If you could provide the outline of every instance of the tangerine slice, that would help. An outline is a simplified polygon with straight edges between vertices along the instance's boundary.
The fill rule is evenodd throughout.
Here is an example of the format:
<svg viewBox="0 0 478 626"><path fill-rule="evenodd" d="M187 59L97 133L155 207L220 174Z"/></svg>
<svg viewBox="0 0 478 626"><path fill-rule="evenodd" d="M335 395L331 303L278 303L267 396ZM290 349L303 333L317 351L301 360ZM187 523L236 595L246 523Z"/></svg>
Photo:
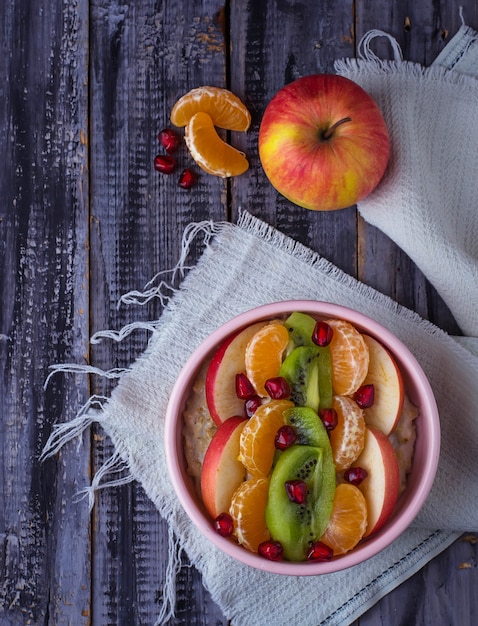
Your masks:
<svg viewBox="0 0 478 626"><path fill-rule="evenodd" d="M363 449L365 440L365 421L362 409L357 404L353 399L345 396L333 396L333 407L337 414L337 424L335 428L330 431L330 441L337 473L346 469L358 458Z"/></svg>
<svg viewBox="0 0 478 626"><path fill-rule="evenodd" d="M265 521L265 511L268 494L269 484L268 478L262 477L254 477L244 482L237 488L232 497L229 511L234 523L234 535L239 543L249 550L257 552L259 544L270 539L270 534Z"/></svg>
<svg viewBox="0 0 478 626"><path fill-rule="evenodd" d="M334 556L340 555L349 551L355 547L364 535L367 527L367 507L365 498L359 488L351 484L343 483L337 486L335 492L332 513L329 523L320 540L333 549Z"/></svg>
<svg viewBox="0 0 478 626"><path fill-rule="evenodd" d="M237 150L225 142L221 138L217 133L212 119L207 113L201 112L197 112L191 119L186 127L185 140L192 157L199 166L205 171L210 174L222 177L229 177L239 175L245 172L248 168L249 164L243 153Z"/></svg>
<svg viewBox="0 0 478 626"><path fill-rule="evenodd" d="M241 432L240 441L239 461L243 464L252 476L265 476L269 473L272 466L275 450L274 439L279 428L285 424L284 411L295 406L290 400L273 400L268 403L261 405L247 422Z"/></svg>
<svg viewBox="0 0 478 626"><path fill-rule="evenodd" d="M264 385L267 380L276 376L282 363L282 357L289 343L289 334L284 324L279 320L273 320L258 331L250 340L246 347L245 356L245 360L246 374L256 390L257 394L263 397L267 397L267 392Z"/></svg>
<svg viewBox="0 0 478 626"><path fill-rule="evenodd" d="M173 107L170 117L173 124L180 127L186 126L194 115L199 112L207 113L211 117L213 124L221 128L236 131L247 131L251 122L251 115L240 99L227 89L209 86L203 86L191 90L180 98Z"/></svg>
<svg viewBox="0 0 478 626"><path fill-rule="evenodd" d="M329 346L332 363L332 381L334 392L338 395L352 395L362 384L367 374L369 365L369 350L362 336L356 328L349 321L334 319L325 321L333 330L333 336Z"/></svg>

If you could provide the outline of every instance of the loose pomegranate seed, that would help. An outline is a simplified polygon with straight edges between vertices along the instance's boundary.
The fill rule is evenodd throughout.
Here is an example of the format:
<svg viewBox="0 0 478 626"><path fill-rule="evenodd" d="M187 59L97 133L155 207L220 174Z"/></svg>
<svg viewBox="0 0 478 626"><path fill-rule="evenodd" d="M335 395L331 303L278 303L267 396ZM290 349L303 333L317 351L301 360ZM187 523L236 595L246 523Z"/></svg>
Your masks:
<svg viewBox="0 0 478 626"><path fill-rule="evenodd" d="M180 176L178 183L179 186L184 189L189 189L196 185L198 180L196 173L190 168L185 168Z"/></svg>
<svg viewBox="0 0 478 626"><path fill-rule="evenodd" d="M291 391L290 387L286 379L280 376L279 377L271 378L266 381L264 385L267 392L272 399L282 399L290 397Z"/></svg>
<svg viewBox="0 0 478 626"><path fill-rule="evenodd" d="M338 418L337 413L334 408L327 408L319 410L319 415L324 425L327 430L333 430L337 425Z"/></svg>
<svg viewBox="0 0 478 626"><path fill-rule="evenodd" d="M172 174L175 170L177 166L177 163L175 158L171 156L165 155L157 155L154 160L154 169L161 173L168 174Z"/></svg>
<svg viewBox="0 0 478 626"><path fill-rule="evenodd" d="M352 467L347 469L344 473L344 480L354 485L358 485L368 476L368 472L364 468L360 467Z"/></svg>
<svg viewBox="0 0 478 626"><path fill-rule="evenodd" d="M297 435L295 429L289 425L285 425L280 427L276 434L274 444L276 449L285 450L295 443L297 439Z"/></svg>
<svg viewBox="0 0 478 626"><path fill-rule="evenodd" d="M327 323L322 321L318 321L315 326L312 336L312 341L320 347L325 347L329 345L332 339L333 335L333 330Z"/></svg>
<svg viewBox="0 0 478 626"><path fill-rule="evenodd" d="M163 128L158 134L158 140L168 153L172 153L177 150L180 144L180 138L178 134L174 130L170 128Z"/></svg>
<svg viewBox="0 0 478 626"><path fill-rule="evenodd" d="M354 399L360 408L364 409L372 406L374 402L374 384L366 384L361 387L356 391L354 395Z"/></svg>
<svg viewBox="0 0 478 626"><path fill-rule="evenodd" d="M228 537L232 534L234 525L233 524L233 519L229 514L224 512L219 514L214 521L214 528L218 534L224 537Z"/></svg>
<svg viewBox="0 0 478 626"><path fill-rule="evenodd" d="M283 548L280 542L276 541L266 541L259 544L258 549L258 553L262 556L270 560L274 561L278 561L282 560L283 554Z"/></svg>
<svg viewBox="0 0 478 626"><path fill-rule="evenodd" d="M236 375L235 380L235 384L236 394L238 398L243 399L247 399L251 398L257 394L251 382L244 373L240 373Z"/></svg>
<svg viewBox="0 0 478 626"><path fill-rule="evenodd" d="M291 480L285 482L285 488L290 501L299 504L305 504L307 497L307 487L306 483L300 480Z"/></svg>
<svg viewBox="0 0 478 626"><path fill-rule="evenodd" d="M307 559L313 561L330 561L333 556L333 551L330 547L323 543L319 541L312 543L309 549L307 555Z"/></svg>
<svg viewBox="0 0 478 626"><path fill-rule="evenodd" d="M245 410L247 417L252 417L252 416L262 403L262 399L258 396L253 396L253 397L246 400L245 403Z"/></svg>

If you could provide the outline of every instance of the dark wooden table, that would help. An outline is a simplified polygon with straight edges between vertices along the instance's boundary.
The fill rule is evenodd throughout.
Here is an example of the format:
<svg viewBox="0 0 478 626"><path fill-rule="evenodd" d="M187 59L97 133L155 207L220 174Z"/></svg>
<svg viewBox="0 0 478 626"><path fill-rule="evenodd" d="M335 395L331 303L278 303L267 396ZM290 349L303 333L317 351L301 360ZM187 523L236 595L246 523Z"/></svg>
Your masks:
<svg viewBox="0 0 478 626"><path fill-rule="evenodd" d="M334 59L355 55L358 41L370 28L380 28L396 36L406 59L429 65L461 26L458 0L321 0L228 1L210 0L144 0L136 3L117 0L19 0L0 3L0 125L3 160L0 177L0 362L0 435L0 625L152 625L159 610L166 571L167 528L138 483L98 491L91 517L86 502L75 503L75 496L113 451L101 429L94 427L43 464L37 459L56 421L72 419L91 393L107 395L115 383L96 376L56 375L44 390L51 363L90 363L98 368L125 367L145 348L149 334L138 331L126 342L88 343L93 332L108 328L118 329L134 319L155 319L162 312L158 303L134 310L116 306L121 295L144 284L159 271L173 267L179 257L182 229L193 220L236 220L240 206L322 254L336 265L454 334L459 329L437 294L413 263L386 236L364 223L354 208L323 215L295 207L277 194L266 181L257 154L257 130L266 104L282 85L304 74L333 71ZM244 176L228 180L202 174L198 186L189 192L177 187L177 176L166 177L153 171L153 158L158 151L157 132L169 123L169 113L177 98L192 88L207 84L228 87L245 101L253 117L250 133L234 136L231 141L246 152L252 166ZM478 624L477 546L469 540L460 540L378 603L359 620L360 625L465 625ZM184 558L178 577L175 624L206 625L228 623L201 585L200 575ZM461 0L464 18L471 27L478 28L478 6L475 0ZM180 166L192 165L184 151ZM193 247L192 262L201 252Z"/></svg>

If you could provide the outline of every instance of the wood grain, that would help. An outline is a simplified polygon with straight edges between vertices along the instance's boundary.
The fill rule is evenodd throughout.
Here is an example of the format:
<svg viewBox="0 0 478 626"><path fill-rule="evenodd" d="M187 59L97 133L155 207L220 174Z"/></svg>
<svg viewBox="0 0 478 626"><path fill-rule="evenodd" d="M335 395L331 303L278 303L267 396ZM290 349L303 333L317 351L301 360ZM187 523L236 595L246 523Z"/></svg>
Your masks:
<svg viewBox="0 0 478 626"><path fill-rule="evenodd" d="M192 0L128 2L124 0L22 1L1 4L0 129L5 166L0 169L0 359L2 371L0 389L0 625L120 625L153 624L159 612L166 573L169 535L167 526L137 483L98 490L92 516L84 501L76 502L76 495L114 452L98 426L42 464L37 459L56 421L70 420L92 392L107 396L116 383L105 378L55 374L44 390L51 363L90 363L102 369L128 366L147 346L148 331L137 330L120 344L108 339L90 347L88 337L102 329L118 330L131 321L156 319L162 312L159 300L145 307L117 305L122 294L142 287L157 273L173 267L179 257L182 232L188 223L204 220L236 220L242 207L318 252L343 269L454 334L458 329L449 311L409 258L381 233L364 222L353 207L330 214L313 213L291 205L268 185L258 159L257 138L261 117L269 100L282 85L307 73L331 72L336 58L355 55L361 35L375 27L395 35L406 59L429 65L461 24L458 6L443 0L403 1L359 0L272 0L268 2ZM188 193L176 186L180 168L194 166L184 146L178 154L179 170L169 178L154 171L151 163L160 148L155 135L169 123L170 107L187 90L205 84L228 87L247 103L253 118L249 133L231 133L228 139L248 155L251 170L236 179L224 180L200 173L199 185ZM476 622L478 573L476 542L461 539L369 610L355 625L471 625ZM169 624L224 626L228 622L204 588L199 574L184 554L176 585L176 615ZM466 22L478 29L478 6L471 0L461 2ZM187 262L195 263L202 249L195 243ZM376 50L382 57L390 53L380 41Z"/></svg>

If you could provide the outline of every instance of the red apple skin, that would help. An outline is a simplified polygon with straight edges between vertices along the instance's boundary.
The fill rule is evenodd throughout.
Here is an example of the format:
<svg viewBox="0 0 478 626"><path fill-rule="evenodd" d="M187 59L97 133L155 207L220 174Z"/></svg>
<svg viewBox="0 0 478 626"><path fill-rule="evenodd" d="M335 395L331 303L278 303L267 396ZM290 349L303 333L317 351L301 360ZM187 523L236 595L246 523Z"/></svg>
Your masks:
<svg viewBox="0 0 478 626"><path fill-rule="evenodd" d="M327 211L349 207L366 197L379 183L385 171L390 155L389 133L382 115L374 100L358 85L347 78L331 74L317 74L300 78L280 89L267 106L261 124L259 134L259 156L266 175L273 186L290 201L307 209ZM337 125L328 139L323 137L331 127L342 120L349 120Z"/></svg>
<svg viewBox="0 0 478 626"><path fill-rule="evenodd" d="M363 335L364 340L369 349L369 369L363 384L374 384L374 404L370 407L364 409L365 420L367 424L381 430L387 436L395 430L402 412L404 400L404 388L403 377L395 360L387 348L374 338L367 335Z"/></svg>
<svg viewBox="0 0 478 626"><path fill-rule="evenodd" d="M205 389L207 406L213 420L218 426L231 416L245 416L244 400L237 397L235 386L236 374L245 372L245 349L250 338L267 322L259 322L241 330L224 340L214 354L211 361L206 374Z"/></svg>
<svg viewBox="0 0 478 626"><path fill-rule="evenodd" d="M353 463L353 467L363 467L369 474L359 486L366 500L368 513L367 529L363 537L367 537L375 533L386 523L393 511L398 498L400 482L399 469L397 458L390 440L379 430L372 427L366 428L364 449L358 459Z"/></svg>
<svg viewBox="0 0 478 626"><path fill-rule="evenodd" d="M246 469L238 459L240 447L240 436L248 418L233 416L222 423L214 435L206 451L201 472L201 496L206 509L214 520L220 513L228 511L233 493L246 477Z"/></svg>

